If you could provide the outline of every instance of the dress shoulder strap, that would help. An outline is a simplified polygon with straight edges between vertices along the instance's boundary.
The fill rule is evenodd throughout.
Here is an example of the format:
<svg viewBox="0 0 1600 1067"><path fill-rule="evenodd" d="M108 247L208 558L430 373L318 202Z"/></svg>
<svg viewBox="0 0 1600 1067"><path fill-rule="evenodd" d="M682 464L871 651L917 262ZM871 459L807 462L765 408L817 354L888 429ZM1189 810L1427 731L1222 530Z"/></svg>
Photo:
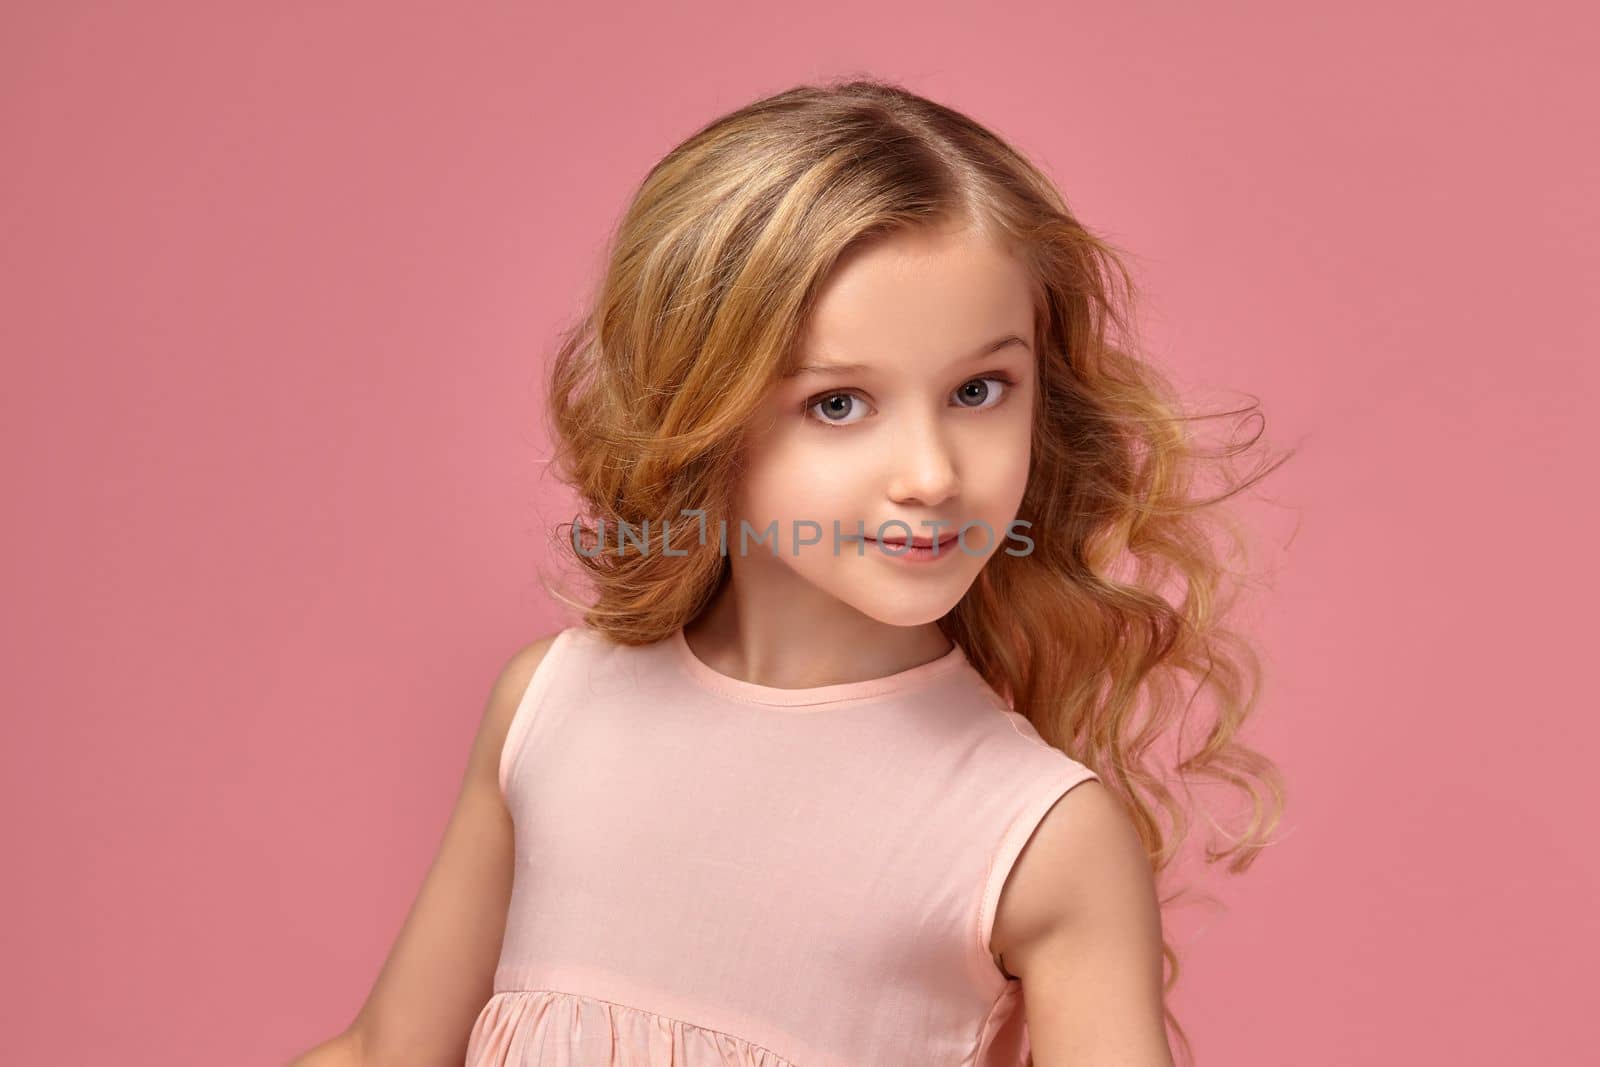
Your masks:
<svg viewBox="0 0 1600 1067"><path fill-rule="evenodd" d="M498 768L498 778L502 795L506 795L513 770L523 749L530 728L545 701L557 674L563 671L568 660L576 654L574 646L582 642L581 627L567 627L556 635L533 673L514 713L501 752Z"/></svg>

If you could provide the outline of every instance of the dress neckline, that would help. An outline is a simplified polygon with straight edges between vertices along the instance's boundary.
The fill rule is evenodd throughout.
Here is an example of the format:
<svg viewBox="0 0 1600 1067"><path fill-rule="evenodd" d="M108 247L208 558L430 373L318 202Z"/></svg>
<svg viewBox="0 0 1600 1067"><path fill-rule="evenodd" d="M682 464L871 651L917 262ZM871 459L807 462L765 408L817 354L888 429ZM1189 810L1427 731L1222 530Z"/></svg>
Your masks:
<svg viewBox="0 0 1600 1067"><path fill-rule="evenodd" d="M738 679L715 670L698 657L687 643L684 628L680 626L669 639L675 658L690 677L703 687L736 701L800 711L813 710L868 698L880 697L914 689L966 662L966 656L959 643L937 658L889 675L871 679L820 686L797 688L772 687Z"/></svg>

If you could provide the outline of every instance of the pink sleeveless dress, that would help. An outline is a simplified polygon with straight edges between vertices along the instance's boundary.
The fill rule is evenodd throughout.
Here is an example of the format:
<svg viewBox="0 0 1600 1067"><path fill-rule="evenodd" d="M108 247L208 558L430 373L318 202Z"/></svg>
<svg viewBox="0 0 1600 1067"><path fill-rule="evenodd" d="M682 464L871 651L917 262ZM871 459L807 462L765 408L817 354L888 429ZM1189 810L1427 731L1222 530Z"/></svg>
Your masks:
<svg viewBox="0 0 1600 1067"><path fill-rule="evenodd" d="M985 683L958 646L942 657L884 678L803 689L771 688L722 675L697 658L680 631L650 646L620 646L584 626L560 632L519 702L501 757L499 780L515 825L515 880L493 991L471 1031L466 1067L938 1067L1020 1065L1028 1049L1020 982L999 971L988 945L1001 888L1025 842L1057 799L1096 774L1049 745Z"/></svg>

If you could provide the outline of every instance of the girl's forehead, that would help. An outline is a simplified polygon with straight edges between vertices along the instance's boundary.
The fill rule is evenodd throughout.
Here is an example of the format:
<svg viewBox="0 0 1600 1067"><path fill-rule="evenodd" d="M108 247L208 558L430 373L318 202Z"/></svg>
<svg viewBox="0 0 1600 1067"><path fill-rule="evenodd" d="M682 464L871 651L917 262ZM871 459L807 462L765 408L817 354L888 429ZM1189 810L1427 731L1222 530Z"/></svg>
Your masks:
<svg viewBox="0 0 1600 1067"><path fill-rule="evenodd" d="M890 245L878 246L843 265L821 286L797 345L803 363L869 362L874 353L912 351L942 353L951 358L1008 333L1031 333L1035 297L1033 280L1024 263L985 241L952 239L934 251L900 252Z"/></svg>

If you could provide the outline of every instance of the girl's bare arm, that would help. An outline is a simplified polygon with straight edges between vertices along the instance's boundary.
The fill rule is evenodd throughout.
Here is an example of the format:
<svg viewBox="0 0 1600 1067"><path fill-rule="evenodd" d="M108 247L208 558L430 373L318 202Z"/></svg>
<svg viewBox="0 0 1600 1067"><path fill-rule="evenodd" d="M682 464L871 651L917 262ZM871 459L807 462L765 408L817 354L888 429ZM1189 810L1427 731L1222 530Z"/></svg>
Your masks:
<svg viewBox="0 0 1600 1067"><path fill-rule="evenodd" d="M513 861L512 823L498 785L499 760L512 717L554 635L549 635L521 649L507 662L494 684L469 754L463 783L437 853L408 914L363 1006L346 1031L292 1059L290 1067L460 1067L474 1020L492 994L493 974L500 953L511 892Z"/></svg>

